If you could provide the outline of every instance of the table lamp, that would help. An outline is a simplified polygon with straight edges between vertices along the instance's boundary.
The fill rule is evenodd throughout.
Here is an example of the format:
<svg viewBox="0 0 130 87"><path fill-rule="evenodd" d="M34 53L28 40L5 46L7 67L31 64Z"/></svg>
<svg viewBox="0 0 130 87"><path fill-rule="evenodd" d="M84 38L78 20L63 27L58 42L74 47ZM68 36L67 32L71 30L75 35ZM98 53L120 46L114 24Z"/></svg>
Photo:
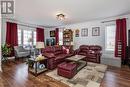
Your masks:
<svg viewBox="0 0 130 87"><path fill-rule="evenodd" d="M36 44L36 48L39 49L39 54L41 54L41 49L45 47L44 44L44 42L37 42Z"/></svg>
<svg viewBox="0 0 130 87"><path fill-rule="evenodd" d="M74 45L74 42L71 42L71 45Z"/></svg>

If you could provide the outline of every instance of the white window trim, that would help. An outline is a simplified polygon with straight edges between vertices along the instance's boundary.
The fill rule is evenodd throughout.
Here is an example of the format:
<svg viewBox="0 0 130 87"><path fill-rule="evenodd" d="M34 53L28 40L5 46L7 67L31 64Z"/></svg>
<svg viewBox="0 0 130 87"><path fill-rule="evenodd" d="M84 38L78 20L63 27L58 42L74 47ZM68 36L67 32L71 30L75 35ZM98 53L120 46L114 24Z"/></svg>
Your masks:
<svg viewBox="0 0 130 87"><path fill-rule="evenodd" d="M105 51L108 52L114 52L116 50L110 49L106 49L107 47L107 28L106 30L107 26L112 26L112 25L116 26L116 24L108 24L110 25L105 25Z"/></svg>
<svg viewBox="0 0 130 87"><path fill-rule="evenodd" d="M21 44L17 44L20 45L24 46L24 40L23 37L24 39L24 35L23 31L28 29L20 29L21 31ZM35 32L37 31L35 30L30 29L27 31L32 31L32 38L34 38L34 33ZM33 40L32 44L34 47L34 39Z"/></svg>

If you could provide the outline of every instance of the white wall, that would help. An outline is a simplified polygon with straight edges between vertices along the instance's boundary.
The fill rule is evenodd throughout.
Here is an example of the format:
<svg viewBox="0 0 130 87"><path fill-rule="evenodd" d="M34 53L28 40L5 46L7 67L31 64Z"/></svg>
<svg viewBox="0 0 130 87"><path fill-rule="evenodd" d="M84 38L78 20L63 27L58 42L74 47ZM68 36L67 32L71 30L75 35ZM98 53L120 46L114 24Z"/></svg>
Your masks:
<svg viewBox="0 0 130 87"><path fill-rule="evenodd" d="M78 46L85 44L90 45L94 45L94 44L102 46L103 50L102 54L103 52L103 54L101 58L101 63L113 66L120 67L121 67L121 59L119 58L115 58L114 53L115 52L110 51L106 51L105 48L105 26L108 25L112 24L116 24L116 22L115 21L106 23L100 23L103 21L115 20L121 18L128 18L127 21L127 30L130 30L130 15L122 15L124 16L113 17L100 20L96 20L87 22L74 24L63 26L60 27L67 29L72 29L74 31L76 30L74 29L79 29L80 31L80 35L79 37L75 37L75 31L73 37L74 39L74 49L76 49L80 47ZM100 36L92 36L92 27L100 27ZM81 37L81 29L83 28L88 28L88 36L86 37ZM127 36L128 38L128 33Z"/></svg>
<svg viewBox="0 0 130 87"><path fill-rule="evenodd" d="M100 20L96 20L87 22L74 24L64 26L60 26L65 28L68 29L72 29L74 31L76 30L74 29L79 29L80 31L80 36L79 37L75 37L75 31L74 33L74 38L73 36L74 40L74 46L75 44L74 48L77 49L80 45L85 44L89 45L93 44L94 46L94 44L101 45L103 48L103 52L105 52L105 26L111 24L115 24L115 22L101 23L102 21L115 20L119 18L125 18L123 17L128 18L127 23L127 30L130 29L130 15L122 15L124 16L113 17ZM100 27L100 36L92 36L92 27ZM88 36L86 37L81 37L81 29L83 28L88 28Z"/></svg>
<svg viewBox="0 0 130 87"><path fill-rule="evenodd" d="M55 28L46 28L44 29L45 39L45 45L46 43L46 39L51 39L56 37L50 37L50 31L55 30Z"/></svg>
<svg viewBox="0 0 130 87"><path fill-rule="evenodd" d="M105 33L104 35L105 31L105 29L104 31L105 26L101 26L103 25L98 21L93 21L91 22L81 23L65 26L63 26L67 29L72 29L74 32L73 37L74 43L74 47L75 49L79 48L79 46L84 44L89 45L93 44L94 46L94 44L101 45L104 49L104 46L105 42L104 43L105 37ZM100 36L92 36L92 27L100 27ZM88 36L86 37L81 37L81 29L83 28L88 28ZM75 30L78 29L80 30L79 34L80 32L79 37L75 37Z"/></svg>

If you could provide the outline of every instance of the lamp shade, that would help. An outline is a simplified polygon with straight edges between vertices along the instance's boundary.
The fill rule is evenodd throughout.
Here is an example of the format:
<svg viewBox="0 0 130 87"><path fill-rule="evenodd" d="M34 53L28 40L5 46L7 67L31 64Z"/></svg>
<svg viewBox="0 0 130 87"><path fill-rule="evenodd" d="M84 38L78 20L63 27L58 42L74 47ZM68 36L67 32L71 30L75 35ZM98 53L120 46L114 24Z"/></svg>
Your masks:
<svg viewBox="0 0 130 87"><path fill-rule="evenodd" d="M36 48L39 49L46 47L44 46L44 42L37 42L36 44Z"/></svg>
<svg viewBox="0 0 130 87"><path fill-rule="evenodd" d="M71 42L71 45L74 45L74 42Z"/></svg>

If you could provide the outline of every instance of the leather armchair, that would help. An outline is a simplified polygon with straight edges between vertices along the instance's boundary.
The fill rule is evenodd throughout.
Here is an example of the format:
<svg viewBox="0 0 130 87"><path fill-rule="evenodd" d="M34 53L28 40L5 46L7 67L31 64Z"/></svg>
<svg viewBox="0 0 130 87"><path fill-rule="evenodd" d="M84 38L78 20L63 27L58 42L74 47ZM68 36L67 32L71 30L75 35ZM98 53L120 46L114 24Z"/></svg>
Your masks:
<svg viewBox="0 0 130 87"><path fill-rule="evenodd" d="M87 56L87 61L95 62L96 63L100 63L101 51L102 50L101 46L95 45L91 45L89 48L89 50Z"/></svg>

